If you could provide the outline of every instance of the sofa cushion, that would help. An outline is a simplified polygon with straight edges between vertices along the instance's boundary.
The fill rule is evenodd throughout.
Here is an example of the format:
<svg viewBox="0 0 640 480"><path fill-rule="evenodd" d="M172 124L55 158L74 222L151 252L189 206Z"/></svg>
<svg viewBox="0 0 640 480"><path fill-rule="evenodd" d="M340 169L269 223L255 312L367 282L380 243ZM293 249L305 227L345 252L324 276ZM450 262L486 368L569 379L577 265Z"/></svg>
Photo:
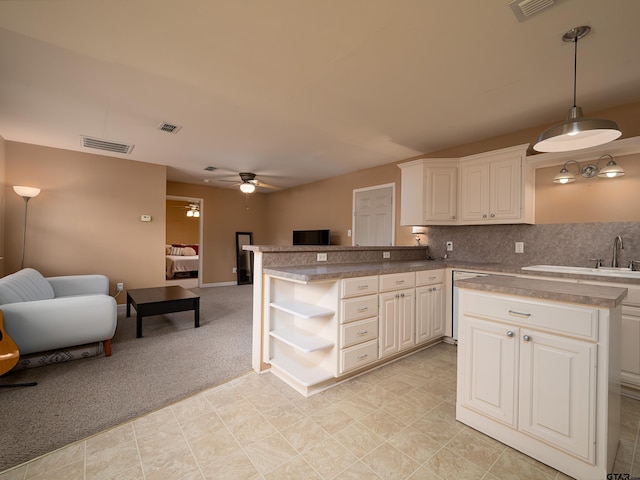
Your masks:
<svg viewBox="0 0 640 480"><path fill-rule="evenodd" d="M15 273L6 276L0 279L0 305L4 304L30 301L51 299L54 298L54 292L52 287L49 283L38 271L31 268L26 268Z"/></svg>

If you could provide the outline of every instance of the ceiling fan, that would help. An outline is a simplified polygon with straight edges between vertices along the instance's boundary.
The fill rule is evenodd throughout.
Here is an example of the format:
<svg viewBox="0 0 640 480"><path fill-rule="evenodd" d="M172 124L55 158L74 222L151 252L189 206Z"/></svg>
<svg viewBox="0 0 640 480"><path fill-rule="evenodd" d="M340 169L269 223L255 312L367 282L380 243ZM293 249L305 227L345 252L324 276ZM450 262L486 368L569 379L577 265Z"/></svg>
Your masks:
<svg viewBox="0 0 640 480"><path fill-rule="evenodd" d="M256 174L248 172L240 172L239 174L241 182L237 182L232 186L239 186L241 191L244 193L253 193L257 187L275 190L279 190L279 187L272 185L264 183L256 179Z"/></svg>

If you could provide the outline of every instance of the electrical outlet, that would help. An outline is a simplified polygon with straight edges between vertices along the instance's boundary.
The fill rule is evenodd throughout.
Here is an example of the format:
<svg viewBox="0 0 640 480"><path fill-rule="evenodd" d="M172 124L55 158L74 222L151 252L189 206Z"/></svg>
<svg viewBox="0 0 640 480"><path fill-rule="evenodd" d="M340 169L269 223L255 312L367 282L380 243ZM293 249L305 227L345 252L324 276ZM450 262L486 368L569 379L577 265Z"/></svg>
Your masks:
<svg viewBox="0 0 640 480"><path fill-rule="evenodd" d="M524 243L522 242L515 242L515 253L524 253Z"/></svg>
<svg viewBox="0 0 640 480"><path fill-rule="evenodd" d="M446 251L450 252L453 251L453 242L451 241L447 241L446 244Z"/></svg>
<svg viewBox="0 0 640 480"><path fill-rule="evenodd" d="M317 253L317 261L327 261L327 253Z"/></svg>
<svg viewBox="0 0 640 480"><path fill-rule="evenodd" d="M385 251L384 253L383 251L383 259L390 259L390 252Z"/></svg>
<svg viewBox="0 0 640 480"><path fill-rule="evenodd" d="M117 292L122 292L124 289L123 283L121 282L120 282L116 284L116 288Z"/></svg>
<svg viewBox="0 0 640 480"><path fill-rule="evenodd" d="M232 269L232 273L237 273L237 267L233 267Z"/></svg>

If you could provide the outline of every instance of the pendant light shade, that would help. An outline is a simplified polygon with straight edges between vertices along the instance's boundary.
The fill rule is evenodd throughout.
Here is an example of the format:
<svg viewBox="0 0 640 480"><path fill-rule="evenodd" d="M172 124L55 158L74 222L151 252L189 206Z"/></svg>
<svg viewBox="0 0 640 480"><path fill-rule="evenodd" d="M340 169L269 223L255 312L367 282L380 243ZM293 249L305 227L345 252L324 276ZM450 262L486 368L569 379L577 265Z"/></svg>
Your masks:
<svg viewBox="0 0 640 480"><path fill-rule="evenodd" d="M581 108L576 106L577 48L578 39L587 35L590 31L590 26L581 26L573 29L564 34L563 41L574 43L574 92L573 96L574 104L569 113L565 122L555 125L541 133L533 148L540 152L560 152L578 150L604 144L619 138L622 134L615 122L610 120L584 117Z"/></svg>

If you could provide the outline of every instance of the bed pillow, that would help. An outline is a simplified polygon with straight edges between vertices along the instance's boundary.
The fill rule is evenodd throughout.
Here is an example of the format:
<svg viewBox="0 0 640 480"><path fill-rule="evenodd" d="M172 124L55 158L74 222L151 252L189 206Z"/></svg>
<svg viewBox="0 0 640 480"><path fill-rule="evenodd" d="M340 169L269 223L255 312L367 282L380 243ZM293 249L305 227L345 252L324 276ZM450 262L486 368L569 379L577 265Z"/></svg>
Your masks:
<svg viewBox="0 0 640 480"><path fill-rule="evenodd" d="M171 245L165 245L165 253L166 255L170 255L171 253Z"/></svg>
<svg viewBox="0 0 640 480"><path fill-rule="evenodd" d="M185 256L195 256L196 254L196 252L194 248L190 247L184 247L182 250L182 255Z"/></svg>
<svg viewBox="0 0 640 480"><path fill-rule="evenodd" d="M182 247L172 246L171 248L170 255L178 256L182 255L182 251L183 249Z"/></svg>

